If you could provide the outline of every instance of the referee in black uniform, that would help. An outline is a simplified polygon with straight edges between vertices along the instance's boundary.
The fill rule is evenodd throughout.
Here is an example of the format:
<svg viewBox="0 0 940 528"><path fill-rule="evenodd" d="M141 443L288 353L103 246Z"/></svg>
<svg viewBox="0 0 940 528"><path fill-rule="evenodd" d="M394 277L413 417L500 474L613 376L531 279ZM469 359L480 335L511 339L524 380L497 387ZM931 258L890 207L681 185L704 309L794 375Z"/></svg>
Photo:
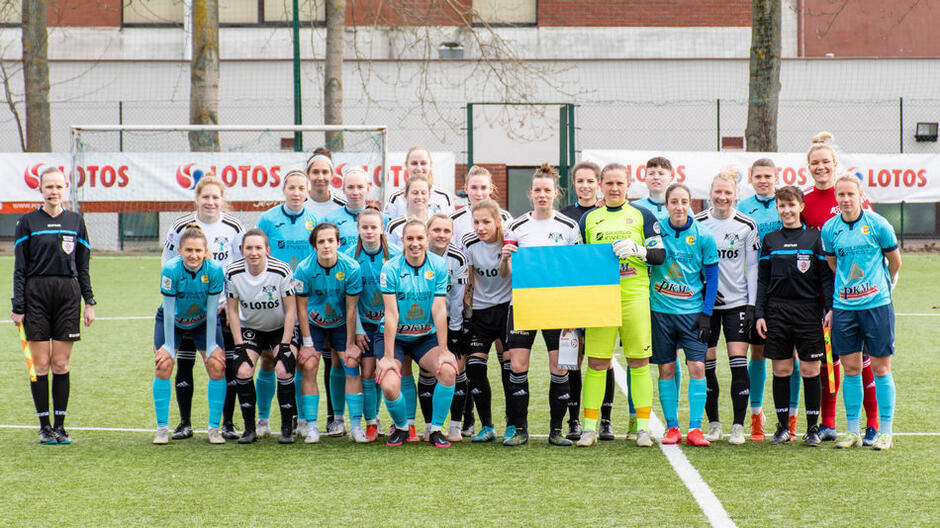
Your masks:
<svg viewBox="0 0 940 528"><path fill-rule="evenodd" d="M15 245L14 292L11 317L15 323L24 325L35 368L37 380L31 383L31 391L40 424L40 444L70 444L72 440L65 430L64 424L69 394L70 356L74 342L80 339L81 298L85 301L84 322L87 327L94 321L94 299L89 276L90 245L85 224L81 215L61 208L67 184L64 174L51 166L40 174L40 189L44 203L42 207L24 215L18 220L15 230ZM54 423L49 425L49 373L50 365L53 373L52 392Z"/></svg>

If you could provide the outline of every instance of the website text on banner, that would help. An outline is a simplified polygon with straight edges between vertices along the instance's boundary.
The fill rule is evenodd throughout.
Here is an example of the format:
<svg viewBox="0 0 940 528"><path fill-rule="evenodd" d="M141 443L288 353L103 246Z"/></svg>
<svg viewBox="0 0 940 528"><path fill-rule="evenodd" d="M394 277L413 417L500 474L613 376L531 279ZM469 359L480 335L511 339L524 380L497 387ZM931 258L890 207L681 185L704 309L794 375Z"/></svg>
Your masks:
<svg viewBox="0 0 940 528"><path fill-rule="evenodd" d="M779 176L779 185L795 185L804 189L812 185L813 181L807 165L805 153L706 152L606 150L594 150L584 149L581 160L597 162L600 166L613 162L627 165L634 181L644 182L645 162L655 156L663 156L669 159L674 167L675 181L684 183L690 187L695 199L706 199L713 176L723 167L734 166L739 171L740 199L754 193L748 182L748 172L753 162L760 158L769 158L775 162ZM871 201L875 203L927 203L940 201L940 154L840 154L836 173L849 172L859 177ZM629 198L643 198L647 192L644 185L633 185L630 189Z"/></svg>

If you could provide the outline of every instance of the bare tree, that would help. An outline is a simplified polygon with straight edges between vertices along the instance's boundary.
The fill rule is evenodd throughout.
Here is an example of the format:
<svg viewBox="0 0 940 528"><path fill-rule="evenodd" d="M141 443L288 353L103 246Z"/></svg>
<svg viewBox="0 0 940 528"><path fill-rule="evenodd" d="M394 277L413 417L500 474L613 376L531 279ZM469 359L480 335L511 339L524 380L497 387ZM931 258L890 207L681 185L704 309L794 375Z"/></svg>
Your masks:
<svg viewBox="0 0 940 528"><path fill-rule="evenodd" d="M192 0L192 26L193 30L192 45L190 103L190 124L218 124L219 58L219 21L218 0ZM188 133L191 151L219 151L218 132L197 131Z"/></svg>
<svg viewBox="0 0 940 528"><path fill-rule="evenodd" d="M745 134L747 150L773 152L777 150L777 125L780 84L781 28L781 0L752 0L752 36L750 53L748 114Z"/></svg>
<svg viewBox="0 0 940 528"><path fill-rule="evenodd" d="M28 0L23 2L22 15L22 55L26 109L26 151L35 152L51 152L51 121L49 99L50 92L48 58L46 0Z"/></svg>
<svg viewBox="0 0 940 528"><path fill-rule="evenodd" d="M346 9L346 0L326 0L326 53L324 83L324 124L331 125L343 125L343 80L344 40ZM325 136L327 143L332 150L343 151L343 138L340 132L327 132Z"/></svg>

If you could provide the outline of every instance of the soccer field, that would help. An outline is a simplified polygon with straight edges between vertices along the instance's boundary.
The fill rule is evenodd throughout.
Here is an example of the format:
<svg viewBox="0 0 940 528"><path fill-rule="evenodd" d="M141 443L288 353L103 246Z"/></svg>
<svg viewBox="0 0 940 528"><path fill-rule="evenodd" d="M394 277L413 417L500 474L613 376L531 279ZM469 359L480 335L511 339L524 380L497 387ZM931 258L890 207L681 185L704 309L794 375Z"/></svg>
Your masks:
<svg viewBox="0 0 940 528"><path fill-rule="evenodd" d="M884 453L865 448L839 452L829 441L816 450L797 443L774 447L764 442L733 446L722 440L707 448L640 449L623 440L628 409L622 392L615 398L613 423L619 439L588 449L551 447L543 435L517 448L463 443L442 451L422 444L393 449L378 443L364 446L325 436L320 445L279 445L273 437L251 445L209 445L204 434L163 446L151 445L155 422L151 397L153 315L158 304L159 258L93 258L92 273L99 319L84 333L73 354L68 426L76 442L69 446L39 446L36 420L15 328L5 316L0 330L0 448L0 517L4 525L144 525L487 526L705 526L725 512L737 526L791 525L936 526L940 513L936 492L940 483L940 418L937 351L940 340L940 288L935 281L940 255L905 253L896 299L896 360L893 365L897 387L895 448ZM531 364L530 432L548 433L548 365L540 339ZM197 368L193 424L204 431L206 420L206 374ZM729 369L719 350L722 416L726 431L730 428ZM495 418L503 413L497 362L490 362ZM666 455L688 462L701 478L701 487L688 487L679 476L694 477L692 469L674 469ZM0 258L4 298L12 297L12 257ZM763 405L772 431L772 397L769 378ZM688 425L685 386L680 397L680 424ZM844 408L839 397L837 429L845 430ZM176 403L171 403L171 425L176 425ZM654 395L653 413L660 413L658 395ZM271 420L279 424L276 404Z"/></svg>

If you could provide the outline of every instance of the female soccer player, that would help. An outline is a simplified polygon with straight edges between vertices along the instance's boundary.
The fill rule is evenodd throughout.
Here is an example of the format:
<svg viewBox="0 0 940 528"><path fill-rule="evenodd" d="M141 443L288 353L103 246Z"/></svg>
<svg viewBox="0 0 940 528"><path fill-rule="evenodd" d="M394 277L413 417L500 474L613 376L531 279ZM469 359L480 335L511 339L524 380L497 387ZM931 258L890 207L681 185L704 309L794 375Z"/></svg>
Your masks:
<svg viewBox="0 0 940 528"><path fill-rule="evenodd" d="M433 447L448 448L450 444L441 431L452 401L457 370L456 360L447 347L447 310L445 298L448 284L448 271L443 259L427 250L428 240L426 227L422 221L411 219L403 228L404 253L394 258L383 266L380 281L385 307L385 319L382 333L376 336L376 379L382 388L387 408L396 428L387 441L388 446L400 446L408 436L406 404L400 386L401 363L406 355L418 363L423 370L435 373L437 382L433 395L433 416L428 441Z"/></svg>
<svg viewBox="0 0 940 528"><path fill-rule="evenodd" d="M320 218L325 218L329 213L346 205L346 200L332 192L331 181L334 174L334 168L331 153L326 147L317 147L306 163L306 173L310 182L308 199L304 202L305 207L311 210Z"/></svg>
<svg viewBox="0 0 940 528"><path fill-rule="evenodd" d="M189 224L196 223L204 234L209 244L207 257L217 263L223 269L234 260L240 258L241 234L245 229L235 216L223 211L225 204L224 200L225 184L211 173L206 173L195 186L195 198L196 211L178 218L167 234L162 259L164 265L178 255L178 239ZM181 420L173 433L173 440L189 438L193 435L190 417L194 387L193 373L196 349L191 340L187 338L180 341L176 364L175 391ZM223 340L217 343L225 349L226 379L227 387L223 410L222 435L227 439L237 439L233 419L236 395L233 365L234 355L234 341L225 320L224 298L220 298L218 309L222 327Z"/></svg>
<svg viewBox="0 0 940 528"><path fill-rule="evenodd" d="M225 278L229 324L235 343L235 367L237 388L246 430L238 441L242 444L253 443L257 437L254 420L256 397L254 371L260 357L265 357L277 375L277 392L281 415L281 433L278 443L293 443L293 424L296 410L293 378L296 362L296 351L290 347L296 319L296 305L293 289L293 277L290 267L285 263L269 256L270 250L268 239L261 229L251 228L244 234L241 247L242 258L227 266Z"/></svg>
<svg viewBox="0 0 940 528"><path fill-rule="evenodd" d="M203 357L209 378L208 389L209 415L208 439L211 444L222 444L226 442L219 428L226 393L225 370L225 353L218 345L223 339L217 307L224 288L224 269L209 257L209 247L205 234L197 223L185 227L174 240L180 256L169 260L163 267L161 277L162 306L157 311L154 327L155 374L152 388L157 425L154 444L168 444L170 437L168 425L171 388L169 379L184 336L189 337L196 348Z"/></svg>
<svg viewBox="0 0 940 528"><path fill-rule="evenodd" d="M496 439L491 412L491 390L487 375L487 356L491 345L496 341L506 339L507 320L511 291L511 278L509 274L508 257L503 254L504 234L499 207L493 200L484 200L471 207L474 226L474 232L466 234L462 240L469 266L469 280L466 296L471 299L472 313L470 320L470 352L466 369L470 388L482 426L479 432L471 438L473 442L488 442ZM514 437L514 425L508 425L505 438ZM508 384L504 389L504 395L508 390Z"/></svg>
<svg viewBox="0 0 940 528"><path fill-rule="evenodd" d="M344 207L338 208L327 215L324 221L336 224L340 231L341 245L341 251L348 253L349 248L355 248L359 235L357 223L358 216L366 207L366 199L371 188L371 183L366 171L359 167L347 167L343 173L343 190L347 201Z"/></svg>
<svg viewBox="0 0 940 528"><path fill-rule="evenodd" d="M580 240L577 223L553 208L559 194L557 183L559 174L546 162L534 173L529 191L529 198L533 205L533 210L517 218L508 225L502 250L502 256L511 275L512 269L512 255L520 247L577 245ZM509 424L515 426L515 434L503 442L507 447L525 444L528 439L527 423L529 399L528 371L531 349L538 330L514 330L512 305L510 305L507 324L508 333L507 338L512 371L510 378L507 406ZM567 400L570 389L568 371L558 368L559 339L562 329L542 329L541 333L548 352L550 375L549 401L550 407L550 445L569 446L573 443L561 433L562 422L567 411Z"/></svg>
<svg viewBox="0 0 940 528"><path fill-rule="evenodd" d="M405 185L404 193L407 201L407 206L404 214L389 221L386 227L386 235L393 244L400 245L402 241L402 235L404 224L410 219L418 219L424 224L433 213L429 208L430 185L429 181L425 176L417 175L409 178Z"/></svg>
<svg viewBox="0 0 940 528"><path fill-rule="evenodd" d="M363 388L363 415L366 421L366 436L369 442L375 441L380 431L377 415L382 394L377 390L375 375L375 354L376 336L380 331L384 316L384 303L379 282L382 266L391 259L401 254L401 249L388 243L383 230L384 215L375 208L367 207L358 214L358 239L355 245L346 249L346 254L356 260L360 267L362 282L362 290L358 302L358 315L364 334L357 331L357 343L362 351L361 364L361 373Z"/></svg>
<svg viewBox="0 0 940 528"><path fill-rule="evenodd" d="M429 184L428 208L432 214L439 212L449 214L454 211L454 198L449 193L434 187L434 177L430 152L425 146L413 146L406 152L405 167L408 173L408 178L421 175L426 178ZM392 219L407 215L407 192L397 191L389 196L384 211L387 217Z"/></svg>
<svg viewBox="0 0 940 528"><path fill-rule="evenodd" d="M301 409L306 421L305 443L319 443L319 432L316 424L319 399L316 375L325 340L329 340L345 371L345 385L332 380L330 390L333 394L335 420L342 423L345 404L341 407L339 402L348 401L351 421L350 439L358 443L369 442L360 424L364 405L361 379L359 375L359 363L361 352L355 340L358 297L362 289L360 269L355 260L337 251L339 246L339 230L333 223L321 223L311 233L310 242L316 252L299 264L294 274L298 316L303 343L298 354L298 362L303 370Z"/></svg>
<svg viewBox="0 0 940 528"><path fill-rule="evenodd" d="M24 215L18 220L15 230L14 295L12 301L11 319L18 325L24 325L36 375L30 386L40 425L40 444L69 444L73 441L64 428L69 392L70 357L74 342L80 339L80 301L85 300L83 319L86 327L94 322L94 298L89 277L90 244L82 216L62 208L67 185L64 173L50 166L39 175L39 184L44 204L40 208ZM53 371L52 392L54 423L49 425L49 368Z"/></svg>
<svg viewBox="0 0 940 528"><path fill-rule="evenodd" d="M661 440L661 444L677 444L682 440L678 422L678 401L679 389L674 379L677 368L677 350L680 346L684 349L689 374L688 393L690 416L686 443L691 446L709 446L710 442L704 437L701 426L706 397L705 369L704 364L711 325L711 317L718 286L718 256L715 241L710 231L689 215L691 196L688 186L675 182L663 193L669 217L660 224L667 258L662 265L651 268L650 299L653 336L652 340L653 362L658 364L659 376L659 396L668 430Z"/></svg>
<svg viewBox="0 0 940 528"><path fill-rule="evenodd" d="M636 207L645 208L654 214L662 223L669 215L665 202L664 194L666 189L674 180L673 168L670 161L666 157L656 156L647 161L644 171L645 183L649 193L647 197L631 202Z"/></svg>
<svg viewBox="0 0 940 528"><path fill-rule="evenodd" d="M826 222L822 231L822 238L830 268L835 272L831 341L833 354L839 355L845 366L843 397L846 409L848 435L835 445L841 449L862 445L859 415L863 397L862 366L862 346L866 345L874 373L881 428L872 446L876 451L892 448L892 425L895 400L895 388L890 361L894 351L894 314L891 293L897 284L901 258L893 228L884 218L873 212L862 209L862 188L860 180L850 173L838 177L834 186L840 214Z"/></svg>
<svg viewBox="0 0 940 528"><path fill-rule="evenodd" d="M771 440L770 444L780 444L791 440L791 415L787 406L793 407L793 397L790 393L795 347L800 360L798 369L805 386L804 392L808 431L804 436L805 445L816 446L820 444L817 424L820 402L819 360L823 357L825 346L821 323L831 318L832 286L833 277L826 260L818 230L804 228L800 216L803 209L802 192L792 185L776 190L775 203L783 228L767 233L762 244L759 270L757 303L755 307L756 333L766 340L765 354L773 363L773 397L778 419L777 429Z"/></svg>
<svg viewBox="0 0 940 528"><path fill-rule="evenodd" d="M748 342L754 319L754 303L756 299L757 273L760 244L756 223L735 209L737 194L737 170L724 168L714 177L710 190L711 208L699 212L694 218L710 230L716 242L719 259L719 283L705 365L708 393L705 410L710 422L706 439L710 441L721 440L721 430L718 409L719 386L716 374L716 355L719 336L724 331L731 372L731 395L733 410L733 421L729 443L737 446L745 442L743 422L748 409L750 384L747 367Z"/></svg>

